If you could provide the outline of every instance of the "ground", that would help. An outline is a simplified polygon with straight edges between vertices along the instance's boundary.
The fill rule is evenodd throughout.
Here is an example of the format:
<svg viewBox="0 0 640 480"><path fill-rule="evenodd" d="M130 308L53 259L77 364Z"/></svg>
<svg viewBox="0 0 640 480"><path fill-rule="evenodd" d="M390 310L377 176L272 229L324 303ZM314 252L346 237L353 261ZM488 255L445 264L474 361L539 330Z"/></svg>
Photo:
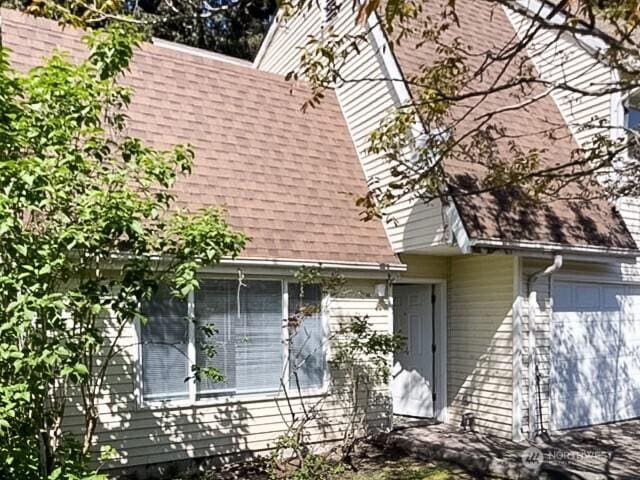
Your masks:
<svg viewBox="0 0 640 480"><path fill-rule="evenodd" d="M441 424L418 423L395 429L386 438L386 447L398 449L426 462L435 462L445 459L476 475L514 480L565 479L608 480L640 480L640 456L638 448L640 441L640 419L555 432L548 436L538 438L533 444L513 442L505 439L462 430L451 425Z"/></svg>
<svg viewBox="0 0 640 480"><path fill-rule="evenodd" d="M473 480L477 478L466 473L460 468L445 462L429 462L410 457L399 451L385 451L372 446L366 446L360 449L353 462L354 468L339 469L339 473L335 473L330 480ZM210 471L196 476L186 477L185 480L267 480L268 476L260 464L246 464L227 468L223 471Z"/></svg>
<svg viewBox="0 0 640 480"><path fill-rule="evenodd" d="M452 480L456 479L469 480L476 478L471 476L458 467L445 463L435 463L418 460L400 453L381 452L377 455L372 455L367 458L359 458L356 462L357 472L346 472L340 475L339 480Z"/></svg>

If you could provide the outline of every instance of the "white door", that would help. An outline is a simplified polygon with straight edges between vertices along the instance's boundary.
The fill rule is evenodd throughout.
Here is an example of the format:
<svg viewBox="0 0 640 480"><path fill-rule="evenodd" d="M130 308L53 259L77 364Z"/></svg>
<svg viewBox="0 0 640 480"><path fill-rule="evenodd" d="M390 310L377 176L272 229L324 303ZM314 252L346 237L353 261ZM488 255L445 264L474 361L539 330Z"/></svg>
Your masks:
<svg viewBox="0 0 640 480"><path fill-rule="evenodd" d="M597 283L557 282L554 287L553 317L551 335L551 406L552 426L557 429L582 426L621 420L640 416L640 287Z"/></svg>
<svg viewBox="0 0 640 480"><path fill-rule="evenodd" d="M432 351L433 335L431 296L431 285L394 285L394 331L404 336L407 340L404 350L395 354L392 375L392 385L393 407L394 414L429 418L433 417L433 356Z"/></svg>

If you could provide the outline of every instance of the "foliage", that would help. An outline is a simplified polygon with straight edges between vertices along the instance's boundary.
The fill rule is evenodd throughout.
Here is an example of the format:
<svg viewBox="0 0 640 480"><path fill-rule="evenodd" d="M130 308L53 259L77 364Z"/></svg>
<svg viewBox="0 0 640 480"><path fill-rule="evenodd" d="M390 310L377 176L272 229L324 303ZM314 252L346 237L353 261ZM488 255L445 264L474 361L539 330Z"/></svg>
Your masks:
<svg viewBox="0 0 640 480"><path fill-rule="evenodd" d="M372 327L368 316L356 316L351 318L341 328L338 333L340 341L336 343L331 363L335 370L339 370L345 374L349 385L347 398L352 410L350 418L342 439L341 454L342 460L350 462L353 450L360 436L365 429L366 415L373 402L372 394L376 387L389 384L392 354L404 348L406 339L400 335L393 333L379 332Z"/></svg>
<svg viewBox="0 0 640 480"><path fill-rule="evenodd" d="M306 397L296 381L297 388L291 393L284 387L281 392L286 398L289 410L280 413L288 428L286 433L278 438L268 464L270 477L297 480L334 478L350 461L355 445L367 433L366 422L367 413L376 400L371 396L375 389L389 383L392 354L404 347L405 339L399 335L374 330L368 316L355 316L349 318L326 338L321 348L331 345L332 357L328 363L333 372L339 372L339 379L332 378L331 393L340 397L348 413L343 435L336 450L323 454L315 453L311 447L312 438L310 431L321 423L325 397ZM288 343L301 333L301 327L310 316L319 313L318 306L308 304L304 295L305 285L321 284L323 296L334 297L353 293L348 291L344 277L339 274L327 275L318 268L301 268L294 276L301 285L299 307L288 319L289 330ZM311 355L297 363L289 365L289 377L280 379L283 386L289 383L290 378L297 378L297 371L302 368ZM298 397L302 405L302 413L294 411L290 399L290 395ZM338 461L330 459L337 449Z"/></svg>
<svg viewBox="0 0 640 480"><path fill-rule="evenodd" d="M312 453L302 438L292 435L284 435L279 437L271 454L267 462L267 472L271 480L285 479L290 480L330 480L344 472L344 467L341 463L333 462L323 455ZM286 462L282 461L293 457L294 462Z"/></svg>
<svg viewBox="0 0 640 480"><path fill-rule="evenodd" d="M21 75L8 64L6 49L0 53L0 478L33 478L66 479L84 478L97 422L97 405L110 363L122 347L118 342L126 328L142 317L139 301L149 297L161 282L170 282L176 295L184 295L198 286L195 273L198 268L240 253L246 238L230 229L219 210L189 212L176 209L171 191L178 179L190 172L194 154L187 145L160 151L127 134L126 111L133 92L117 83L142 35L126 23L116 23L85 38L91 53L83 63L73 64L65 53L56 53L43 65ZM63 423L66 410L77 407L85 420L79 437L72 436ZM114 453L104 450L104 461Z"/></svg>
<svg viewBox="0 0 640 480"><path fill-rule="evenodd" d="M291 79L307 79L313 86L313 94L305 105L310 108L323 99L325 89L356 83L374 84L399 79L362 77L347 65L362 54L374 28L382 27L392 50L401 46L421 49L423 62L413 66L403 79L411 90L411 98L400 105L372 135L370 152L388 157L392 181L372 181L372 190L358 201L368 218L378 217L385 208L409 198L419 198L428 203L439 198L445 205L453 200L493 193L517 191L519 200L526 204L554 201L559 198L582 201L603 197L640 196L640 156L625 154L630 143L638 143L638 132L625 128L608 118L589 119L571 127L576 131L592 131L591 140L559 158L553 147L559 140L566 146L569 133L565 123L536 117L543 125L530 134L538 139L533 143L512 130L509 119L530 117L530 107L553 95L589 99L614 95L626 96L640 88L640 0L626 2L590 0L539 2L545 10L528 10L523 3L509 0L484 0L480 2L433 0L366 0L353 4L353 15L361 28L336 31L330 27L308 37L300 53L300 66L288 74ZM601 45L589 50L593 64L616 70L619 74L610 82L580 84L568 69L548 78L539 76L526 56L532 51L554 52L558 41L563 35ZM486 45L475 45L460 27L460 20L472 3L495 18L508 11L512 16L520 15L524 26L518 35L505 34L503 39L494 36ZM289 0L282 4L287 17L302 15L316 4L311 0ZM473 182L452 178L443 165L464 162L476 177Z"/></svg>
<svg viewBox="0 0 640 480"><path fill-rule="evenodd" d="M146 29L147 33L156 37L194 47L206 49L241 58L252 60L259 48L276 10L276 0L216 0L212 2L188 0L95 0L88 2L81 0L0 0L2 6L24 10L36 15L44 16L82 27L104 26L112 21L135 23Z"/></svg>

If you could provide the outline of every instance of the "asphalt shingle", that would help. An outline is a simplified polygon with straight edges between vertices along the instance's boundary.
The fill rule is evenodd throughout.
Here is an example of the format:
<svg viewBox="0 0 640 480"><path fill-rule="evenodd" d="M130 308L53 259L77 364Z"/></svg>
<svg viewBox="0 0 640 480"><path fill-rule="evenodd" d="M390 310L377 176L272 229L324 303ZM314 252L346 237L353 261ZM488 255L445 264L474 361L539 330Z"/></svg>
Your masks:
<svg viewBox="0 0 640 480"><path fill-rule="evenodd" d="M177 143L190 143L195 149L196 158L193 173L176 185L178 204L191 209L221 205L227 209L229 223L253 238L241 257L276 259L348 262L399 263L392 251L380 221L362 222L352 196L366 192L366 181L337 99L330 91L319 107L303 113L300 107L310 92L304 85L293 85L280 76L256 70L248 63L213 54L176 50L160 43L146 44L135 54L132 68L123 81L136 89L129 111L129 132L160 148ZM3 45L11 50L11 63L23 70L38 65L56 48L70 52L77 60L87 54L78 31L62 29L53 21L26 16L13 10L1 9Z"/></svg>

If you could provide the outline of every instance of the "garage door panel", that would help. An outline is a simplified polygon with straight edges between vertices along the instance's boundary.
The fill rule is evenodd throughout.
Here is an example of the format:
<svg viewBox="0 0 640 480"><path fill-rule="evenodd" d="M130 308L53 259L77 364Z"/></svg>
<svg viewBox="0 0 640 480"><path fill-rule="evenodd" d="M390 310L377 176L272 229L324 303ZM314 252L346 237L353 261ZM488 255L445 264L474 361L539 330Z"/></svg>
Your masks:
<svg viewBox="0 0 640 480"><path fill-rule="evenodd" d="M561 322L556 319L557 325L551 339L551 345L556 356L561 360L567 358L582 357L591 358L604 355L609 356L613 355L624 356L636 354L640 345L640 338L638 334L640 327L640 322L615 322L582 323L578 322Z"/></svg>
<svg viewBox="0 0 640 480"><path fill-rule="evenodd" d="M578 394L567 397L552 397L554 407L552 410L555 421L554 428L560 429L608 422L613 415L611 397L605 393Z"/></svg>
<svg viewBox="0 0 640 480"><path fill-rule="evenodd" d="M620 419L630 418L638 417L638 404L640 404L640 388L629 388L619 395L616 404L617 414Z"/></svg>
<svg viewBox="0 0 640 480"><path fill-rule="evenodd" d="M577 395L586 394L590 394L601 397L606 394L617 394L622 398L635 398L628 393L639 389L634 384L634 376L637 373L622 373L616 378L608 378L602 381L594 381L593 376L575 372L556 372L553 387L554 395L559 398L571 397ZM606 400L613 402L613 399Z"/></svg>
<svg viewBox="0 0 640 480"><path fill-rule="evenodd" d="M595 392L602 391L623 391L626 385L633 385L640 371L637 365L632 365L632 360L628 358L620 358L619 363L603 358L591 358L580 361L570 360L554 362L554 390L562 397L576 394L583 390L587 391L591 390Z"/></svg>
<svg viewBox="0 0 640 480"><path fill-rule="evenodd" d="M557 282L554 288L553 308L554 312L551 328L551 399L552 423L555 428L566 428L613 421L640 416L640 288L610 284Z"/></svg>

